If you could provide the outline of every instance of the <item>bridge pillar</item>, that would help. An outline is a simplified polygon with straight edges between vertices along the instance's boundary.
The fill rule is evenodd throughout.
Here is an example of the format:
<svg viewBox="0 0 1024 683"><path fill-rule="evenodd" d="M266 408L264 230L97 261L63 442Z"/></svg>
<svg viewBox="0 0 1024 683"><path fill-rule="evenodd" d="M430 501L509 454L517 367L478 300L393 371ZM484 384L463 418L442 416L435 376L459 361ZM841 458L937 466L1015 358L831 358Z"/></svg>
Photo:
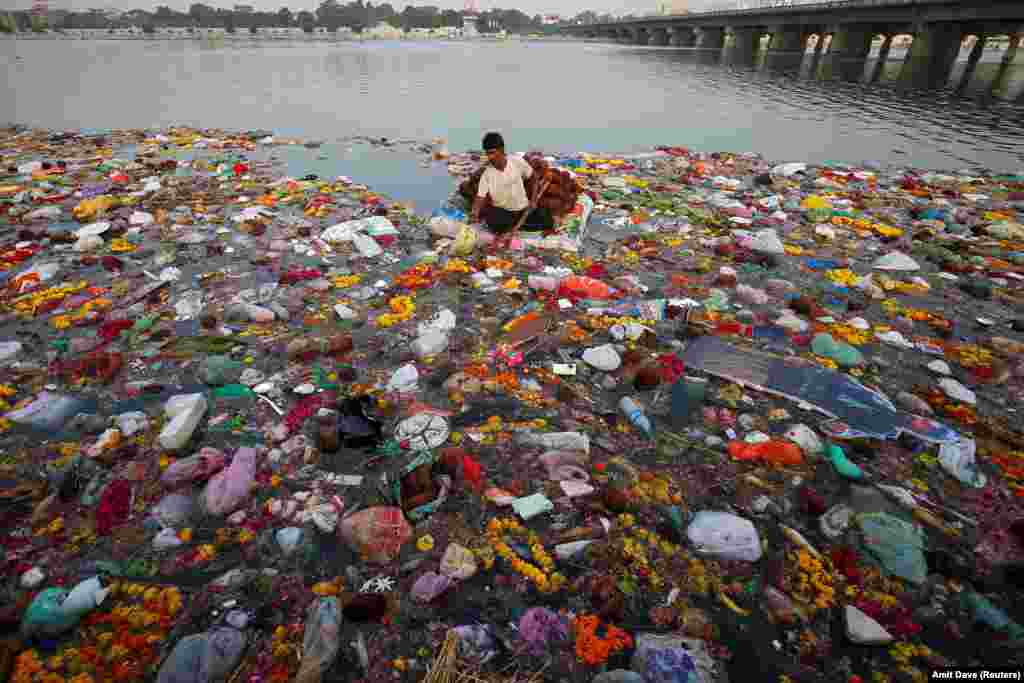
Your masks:
<svg viewBox="0 0 1024 683"><path fill-rule="evenodd" d="M929 88L940 87L946 84L960 49L962 37L962 26L958 24L945 23L941 24L925 24L915 27L913 42L905 60L901 73L900 80L907 84L917 87Z"/></svg>
<svg viewBox="0 0 1024 683"><path fill-rule="evenodd" d="M696 47L702 49L722 50L724 46L725 36L724 28L715 27L710 28L701 28L697 29L697 34Z"/></svg>
<svg viewBox="0 0 1024 683"><path fill-rule="evenodd" d="M1009 37L1010 42L1001 62L993 83L992 92L998 96L1005 97L1009 95L1011 82L1016 78L1016 73L1024 64L1024 50L1019 47L1024 31L1011 33Z"/></svg>
<svg viewBox="0 0 1024 683"><path fill-rule="evenodd" d="M766 66L775 69L785 69L799 67L805 55L808 32L801 27L792 28L779 26L774 27L765 63Z"/></svg>
<svg viewBox="0 0 1024 683"><path fill-rule="evenodd" d="M964 90L971 81L977 66L982 57L987 40L987 36L983 34L977 34L975 42L970 53L958 86L958 90Z"/></svg>
<svg viewBox="0 0 1024 683"><path fill-rule="evenodd" d="M729 59L731 63L738 64L750 64L754 62L760 48L760 40L761 34L759 29L745 27L739 28L730 28L732 39L729 54Z"/></svg>
<svg viewBox="0 0 1024 683"><path fill-rule="evenodd" d="M678 47L693 47L696 41L696 35L694 30L688 27L678 26L668 28L669 36L669 41L670 45Z"/></svg>
<svg viewBox="0 0 1024 683"><path fill-rule="evenodd" d="M865 62L870 52L874 33L869 27L854 26L838 26L834 32L828 53L824 55L822 66L824 78L837 78L843 80L856 80L863 74Z"/></svg>
<svg viewBox="0 0 1024 683"><path fill-rule="evenodd" d="M645 28L640 28L635 31L633 42L638 45L646 45L651 44L651 31Z"/></svg>
<svg viewBox="0 0 1024 683"><path fill-rule="evenodd" d="M877 82L883 73L889 57L893 40L895 35L885 35L876 60L869 82Z"/></svg>
<svg viewBox="0 0 1024 683"><path fill-rule="evenodd" d="M650 30L650 39L649 44L659 46L665 46L669 45L669 30L666 28L655 28Z"/></svg>

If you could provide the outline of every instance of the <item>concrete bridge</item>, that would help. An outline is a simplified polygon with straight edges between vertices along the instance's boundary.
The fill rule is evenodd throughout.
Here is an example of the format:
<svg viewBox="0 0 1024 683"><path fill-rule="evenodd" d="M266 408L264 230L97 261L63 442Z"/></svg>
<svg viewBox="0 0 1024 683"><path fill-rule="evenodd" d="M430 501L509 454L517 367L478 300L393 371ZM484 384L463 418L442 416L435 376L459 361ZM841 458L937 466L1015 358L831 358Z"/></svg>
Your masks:
<svg viewBox="0 0 1024 683"><path fill-rule="evenodd" d="M1024 63L1018 46L1024 36L1024 0L841 0L794 5L791 0L783 0L775 6L651 17L603 24L561 26L560 31L571 36L635 44L686 47L727 53L731 63L754 62L760 53L763 39L769 40L765 62L783 67L800 63L813 37L815 61L820 64L824 76L854 80L862 73L876 35L883 38L878 58L881 65L888 59L893 38L906 34L914 38L901 69L900 80L918 87L936 87L946 84L959 54L962 40L971 35L976 37L963 77L964 84L970 79L983 54L988 38L1009 35L1009 46L1003 58L994 88L1008 78L1013 66Z"/></svg>

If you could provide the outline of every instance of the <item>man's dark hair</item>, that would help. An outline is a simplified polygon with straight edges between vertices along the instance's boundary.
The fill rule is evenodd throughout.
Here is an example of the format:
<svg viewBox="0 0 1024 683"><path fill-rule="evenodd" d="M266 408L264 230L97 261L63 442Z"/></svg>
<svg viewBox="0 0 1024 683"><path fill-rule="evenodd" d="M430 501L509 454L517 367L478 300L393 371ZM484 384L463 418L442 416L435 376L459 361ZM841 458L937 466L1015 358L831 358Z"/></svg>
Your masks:
<svg viewBox="0 0 1024 683"><path fill-rule="evenodd" d="M504 148L504 141L500 133L494 132L489 132L483 137L482 146L483 150L488 151L495 149L500 149Z"/></svg>

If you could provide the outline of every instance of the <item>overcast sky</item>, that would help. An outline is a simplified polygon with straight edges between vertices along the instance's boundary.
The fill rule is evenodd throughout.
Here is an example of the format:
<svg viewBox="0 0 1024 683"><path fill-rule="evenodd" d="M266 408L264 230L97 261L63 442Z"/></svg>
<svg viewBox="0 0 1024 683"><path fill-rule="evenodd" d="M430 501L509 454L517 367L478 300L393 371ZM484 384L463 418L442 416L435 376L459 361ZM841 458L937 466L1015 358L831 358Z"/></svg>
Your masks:
<svg viewBox="0 0 1024 683"><path fill-rule="evenodd" d="M588 9L600 12L641 14L656 11L660 4L685 3L687 0L476 0L481 10L497 8L518 9L530 15L550 13L571 16ZM165 4L178 11L186 11L193 0L170 0L164 3L153 0L49 0L51 9L63 9L79 11L91 8L152 9L161 4ZM277 10L286 5L294 11L316 8L320 0L237 0L241 3L251 4L259 10ZM408 4L421 6L432 5L443 8L464 9L466 0L422 0L412 3L392 0L391 4L400 11ZM0 6L28 10L33 0L0 0ZM713 4L734 4L730 2L710 0L690 0L687 6L691 9L702 9ZM206 3L217 7L230 8L236 3L232 0ZM372 0L374 4L380 4L385 0Z"/></svg>

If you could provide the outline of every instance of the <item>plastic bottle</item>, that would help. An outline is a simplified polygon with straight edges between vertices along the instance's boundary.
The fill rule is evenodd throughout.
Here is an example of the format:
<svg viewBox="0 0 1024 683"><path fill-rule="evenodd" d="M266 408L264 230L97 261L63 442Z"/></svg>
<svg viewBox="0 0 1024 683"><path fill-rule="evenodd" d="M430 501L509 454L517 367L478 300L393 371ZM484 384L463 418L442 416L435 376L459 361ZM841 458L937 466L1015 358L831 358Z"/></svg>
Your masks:
<svg viewBox="0 0 1024 683"><path fill-rule="evenodd" d="M619 406L624 415L628 418L632 425L643 432L648 438L652 438L653 427L651 422L648 417L644 414L641 407L631 398L627 396L621 399Z"/></svg>

